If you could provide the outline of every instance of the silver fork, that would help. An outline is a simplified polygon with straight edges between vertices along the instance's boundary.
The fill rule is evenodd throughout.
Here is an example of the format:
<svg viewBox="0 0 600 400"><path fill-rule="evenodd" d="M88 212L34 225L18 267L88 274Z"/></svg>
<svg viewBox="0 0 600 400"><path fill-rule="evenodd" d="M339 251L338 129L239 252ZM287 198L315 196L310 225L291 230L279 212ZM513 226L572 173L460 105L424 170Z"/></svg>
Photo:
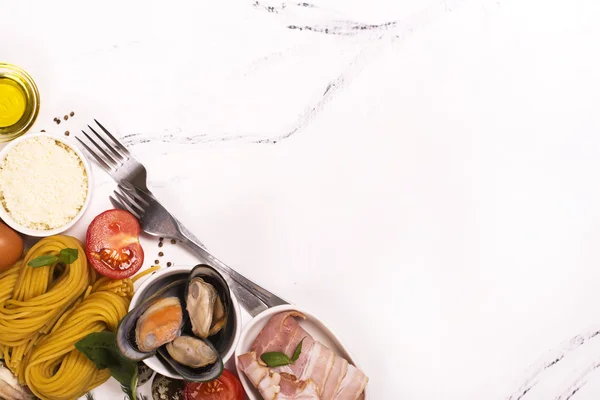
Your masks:
<svg viewBox="0 0 600 400"><path fill-rule="evenodd" d="M89 125L88 126L89 130L94 134L98 141L95 140L82 129L82 132L97 151L93 151L89 146L78 137L75 137L85 149L98 163L102 168L118 182L125 180L142 189L150 193L147 187L147 173L145 167L133 157L126 147L121 144L104 126L95 119L94 120L112 144Z"/></svg>
<svg viewBox="0 0 600 400"><path fill-rule="evenodd" d="M215 267L223 274L231 289L244 307L251 315L255 316L268 308L289 303L253 282L229 267L196 243L188 230L177 220L152 196L148 193L126 181L121 181L114 193L115 197L110 196L110 201L115 207L129 211L140 221L142 229L147 233L154 236L159 236L178 240L187 245L206 263Z"/></svg>
<svg viewBox="0 0 600 400"><path fill-rule="evenodd" d="M90 156L91 155L101 168L105 170L117 183L123 180L130 182L135 186L143 190L158 201L147 186L147 172L144 166L138 161L134 157L125 146L121 143L98 121L95 118L94 121L104 134L104 136L98 133L92 126L88 125L89 130L93 133L94 137L82 130L82 132L95 150L94 150L78 137L76 138ZM190 234L193 240L202 247L204 247L200 240Z"/></svg>
<svg viewBox="0 0 600 400"><path fill-rule="evenodd" d="M204 245L179 221L165 209L147 187L146 181L147 175L145 167L133 157L126 147L122 144L101 124L96 120L94 120L107 137L104 137L89 125L87 126L94 136L82 131L92 147L80 139L76 138L84 148L113 179L118 182L125 182L129 186L139 189L138 193L143 195L153 210L159 210L150 214L142 213L140 208L135 214L142 224L142 228L151 235L173 238L181 241L187 245L204 260L215 267L220 269L224 276L229 277L228 282L242 305L250 314L254 316L265 309L276 305L288 303L244 277L217 259L205 249ZM128 209L125 204L115 203L116 199L110 198L116 207ZM152 220L148 219L148 215L153 215ZM138 194L138 199L143 198ZM141 219L145 215L145 219Z"/></svg>

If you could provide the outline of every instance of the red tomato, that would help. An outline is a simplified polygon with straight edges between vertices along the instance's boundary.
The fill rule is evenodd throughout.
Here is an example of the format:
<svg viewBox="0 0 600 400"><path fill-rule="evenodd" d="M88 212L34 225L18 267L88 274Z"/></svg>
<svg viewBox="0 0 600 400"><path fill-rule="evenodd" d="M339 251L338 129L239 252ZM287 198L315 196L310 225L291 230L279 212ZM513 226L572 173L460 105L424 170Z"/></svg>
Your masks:
<svg viewBox="0 0 600 400"><path fill-rule="evenodd" d="M221 376L215 380L208 382L185 382L184 399L187 400L243 400L245 397L243 388L240 381L234 374L227 370L224 370Z"/></svg>
<svg viewBox="0 0 600 400"><path fill-rule="evenodd" d="M136 273L142 267L144 256L143 250L139 242L140 227L136 218L128 211L114 209L106 211L95 217L88 228L86 238L86 250L87 258L98 273L113 279L121 279L129 277Z"/></svg>

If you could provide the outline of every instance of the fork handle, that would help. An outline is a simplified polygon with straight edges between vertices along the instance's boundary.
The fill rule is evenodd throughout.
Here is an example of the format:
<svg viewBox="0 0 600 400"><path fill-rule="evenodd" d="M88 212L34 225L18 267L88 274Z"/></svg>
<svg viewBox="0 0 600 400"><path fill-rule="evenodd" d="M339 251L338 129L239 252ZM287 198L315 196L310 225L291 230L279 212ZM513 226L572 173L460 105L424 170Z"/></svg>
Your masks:
<svg viewBox="0 0 600 400"><path fill-rule="evenodd" d="M279 305L284 305L289 303L240 274L216 258L204 248L193 240L195 237L189 238L183 231L181 241L192 249L195 254L212 266L219 270L224 276L234 294L238 300L251 316L254 317L269 308Z"/></svg>

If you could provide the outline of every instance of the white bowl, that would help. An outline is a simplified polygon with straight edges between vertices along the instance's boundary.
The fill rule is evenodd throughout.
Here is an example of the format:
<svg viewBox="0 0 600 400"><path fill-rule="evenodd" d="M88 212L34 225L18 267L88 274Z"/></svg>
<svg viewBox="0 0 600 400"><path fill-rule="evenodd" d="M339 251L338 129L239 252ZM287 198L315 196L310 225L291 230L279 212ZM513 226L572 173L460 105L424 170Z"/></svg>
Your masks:
<svg viewBox="0 0 600 400"><path fill-rule="evenodd" d="M176 275L187 276L194 266L178 266L176 267L168 267L157 271L145 280L136 291L130 303L129 312L134 308L146 297L145 292L150 288L154 292L175 279L168 279L168 277L172 277ZM235 314L234 340L231 345L222 356L223 365L233 356L242 331L242 317L238 301L234 294L230 290L230 294L233 305L233 310ZM180 375L167 368L158 358L157 355L143 360L148 367L162 375L175 379L183 379ZM157 282L164 280L163 284Z"/></svg>
<svg viewBox="0 0 600 400"><path fill-rule="evenodd" d="M45 237L59 234L71 228L82 216L85 212L90 202L93 184L91 170L90 166L86 158L82 152L59 136L46 133L35 133L24 135L14 140L4 147L0 152L0 163L4 160L7 155L15 146L23 141L36 137L47 137L55 140L63 144L73 151L81 160L88 179L87 195L83 205L80 211L73 219L63 226L48 230L39 230L25 227L14 221L4 208L0 204L0 219L14 230L26 235L38 237Z"/></svg>
<svg viewBox="0 0 600 400"><path fill-rule="evenodd" d="M237 361L239 356L250 351L252 345L258 335L270 319L276 314L292 310L300 312L306 316L306 320L297 319L301 327L307 331L313 338L332 350L335 354L344 358L351 364L360 369L358 364L336 334L326 323L316 316L308 311L294 305L281 305L265 310L254 318L244 329L235 352L236 369L246 393L250 400L262 400L261 396L240 368ZM365 400L369 399L368 394L369 385L365 389L359 400Z"/></svg>

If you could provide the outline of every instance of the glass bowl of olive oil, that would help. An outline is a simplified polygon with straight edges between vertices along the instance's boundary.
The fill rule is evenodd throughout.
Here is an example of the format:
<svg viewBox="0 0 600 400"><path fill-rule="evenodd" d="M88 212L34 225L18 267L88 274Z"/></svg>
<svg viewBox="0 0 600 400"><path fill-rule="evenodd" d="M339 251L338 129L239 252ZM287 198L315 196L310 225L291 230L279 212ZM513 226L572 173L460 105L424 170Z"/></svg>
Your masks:
<svg viewBox="0 0 600 400"><path fill-rule="evenodd" d="M0 62L0 142L6 142L14 139L20 136L30 129L38 116L40 104L39 93L36 85L31 76L21 68L11 64Z"/></svg>

